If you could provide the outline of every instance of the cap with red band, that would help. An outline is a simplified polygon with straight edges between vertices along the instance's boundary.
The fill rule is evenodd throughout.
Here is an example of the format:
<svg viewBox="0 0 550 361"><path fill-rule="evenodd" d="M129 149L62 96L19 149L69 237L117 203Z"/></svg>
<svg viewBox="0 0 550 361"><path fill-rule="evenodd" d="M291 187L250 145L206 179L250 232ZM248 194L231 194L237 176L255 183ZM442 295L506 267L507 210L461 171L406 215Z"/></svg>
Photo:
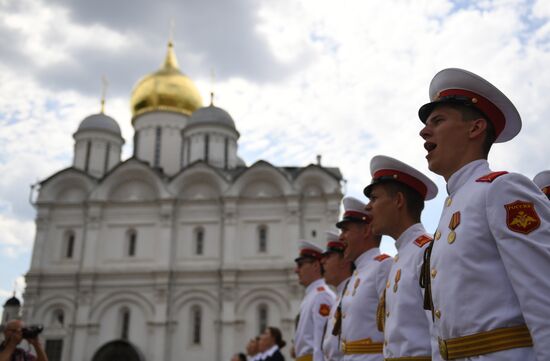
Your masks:
<svg viewBox="0 0 550 361"><path fill-rule="evenodd" d="M301 260L306 258L318 260L322 258L324 250L312 242L304 240L299 240L299 257L295 258L295 262L299 262Z"/></svg>
<svg viewBox="0 0 550 361"><path fill-rule="evenodd" d="M496 143L509 141L518 134L521 128L521 118L516 108L510 100L497 88L486 80L475 74L465 70L456 68L449 68L438 72L431 81L429 91L430 102L422 106L419 110L419 116L421 121L425 123L432 112L438 104L452 103L456 103L474 107L484 114L493 125L495 129Z"/></svg>
<svg viewBox="0 0 550 361"><path fill-rule="evenodd" d="M546 170L539 173L534 177L533 181L537 186L540 189L548 196L550 196L550 170Z"/></svg>
<svg viewBox="0 0 550 361"><path fill-rule="evenodd" d="M341 220L337 224L336 222L336 227L340 228L346 222L363 222L370 223L371 217L365 209L366 204L357 199L353 197L345 197L342 202L344 207L344 214Z"/></svg>
<svg viewBox="0 0 550 361"><path fill-rule="evenodd" d="M424 200L434 199L438 192L437 186L429 178L419 171L412 167L396 159L387 156L377 155L371 159L370 168L372 179L371 183L364 190L364 194L369 197L374 185L385 182L399 182L411 188L420 194Z"/></svg>
<svg viewBox="0 0 550 361"><path fill-rule="evenodd" d="M339 240L339 236L336 232L328 231L326 232L327 238L327 245L325 250L324 253L326 255L331 252L342 253L343 253L345 249L345 245L343 242Z"/></svg>

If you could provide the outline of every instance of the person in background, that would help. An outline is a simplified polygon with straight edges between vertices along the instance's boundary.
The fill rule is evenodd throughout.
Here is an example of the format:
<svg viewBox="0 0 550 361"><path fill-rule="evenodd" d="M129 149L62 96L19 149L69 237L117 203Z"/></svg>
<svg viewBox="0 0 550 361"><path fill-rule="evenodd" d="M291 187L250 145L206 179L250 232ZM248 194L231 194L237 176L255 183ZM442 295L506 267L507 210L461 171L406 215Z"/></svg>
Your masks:
<svg viewBox="0 0 550 361"><path fill-rule="evenodd" d="M267 350L263 352L263 360L268 361L284 361L285 359L280 350L287 344L282 338L282 334L279 328L270 326L261 334L260 339L261 348Z"/></svg>
<svg viewBox="0 0 550 361"><path fill-rule="evenodd" d="M533 181L538 187L546 196L550 201L550 170L546 170L539 173L534 177Z"/></svg>
<svg viewBox="0 0 550 361"><path fill-rule="evenodd" d="M388 361L412 359L419 361L430 361L432 357L431 330L431 315L423 308L424 296L419 281L424 254L432 238L426 231L421 222L421 216L425 200L433 199L438 193L437 186L425 175L404 163L386 156L374 156L370 164L372 180L363 192L370 200L366 207L372 218L372 229L375 234L391 236L394 240L398 253L394 258L378 316L380 329L384 331L384 358Z"/></svg>
<svg viewBox="0 0 550 361"><path fill-rule="evenodd" d="M327 231L327 245L322 259L322 263L324 270L324 276L326 283L336 288L336 299L331 309L326 325L323 339L322 350L326 361L339 361L344 356L340 349L341 321L341 299L354 268L353 263L344 258L344 252L345 246L343 242L339 241L339 235L334 232Z"/></svg>
<svg viewBox="0 0 550 361"><path fill-rule="evenodd" d="M258 361L260 356L259 347L258 342L259 344L259 337L255 337L250 339L246 346L246 353L248 357L248 361Z"/></svg>
<svg viewBox="0 0 550 361"><path fill-rule="evenodd" d="M22 321L18 320L12 320L7 322L3 331L4 335L4 340L0 345L0 361L48 361L47 356L37 336L36 337L27 339L28 343L33 346L36 356L18 347L17 347L23 339L23 329L24 325Z"/></svg>
<svg viewBox="0 0 550 361"><path fill-rule="evenodd" d="M345 361L383 361L383 334L377 329L377 312L379 301L384 291L389 271L392 264L392 258L386 254L381 254L379 248L381 237L374 234L371 227L371 217L365 209L366 204L353 197L344 197L343 203L345 211L342 220L335 225L341 230L340 239L345 245L344 257L355 265L355 269L342 299L342 340L341 345Z"/></svg>
<svg viewBox="0 0 550 361"><path fill-rule="evenodd" d="M300 254L295 260L296 265L295 272L298 276L299 283L305 287L305 295L300 306L300 311L297 323L294 340L294 350L297 361L324 361L321 346L324 328L332 306L335 299L335 295L326 284L323 278L323 269L321 263L323 249L315 244L308 241L299 241Z"/></svg>

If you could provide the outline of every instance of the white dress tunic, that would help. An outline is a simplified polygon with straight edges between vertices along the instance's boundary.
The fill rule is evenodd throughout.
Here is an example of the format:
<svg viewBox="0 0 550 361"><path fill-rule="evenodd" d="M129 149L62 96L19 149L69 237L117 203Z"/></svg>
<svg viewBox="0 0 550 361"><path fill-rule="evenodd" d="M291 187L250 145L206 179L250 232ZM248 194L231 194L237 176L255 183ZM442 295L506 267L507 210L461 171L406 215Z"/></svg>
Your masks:
<svg viewBox="0 0 550 361"><path fill-rule="evenodd" d="M498 176L488 176L491 172L486 160L477 160L466 165L450 177L447 186L449 196L446 200L438 227L435 233L430 267L432 296L435 319L435 336L445 340L497 329L527 325L535 347L523 347L489 353L471 358L477 361L488 360L511 361L550 360L550 266L550 202L531 180L519 174L506 174ZM437 357L438 348L432 350Z"/></svg>
<svg viewBox="0 0 550 361"><path fill-rule="evenodd" d="M398 253L394 259L386 287L385 305L384 346L384 358L391 358L421 356L431 358L432 353L431 338L432 316L430 311L426 311L423 306L424 298L423 292L419 285L419 276L423 262L424 252L432 238L426 232L422 224L418 222L404 231L395 243Z"/></svg>
<svg viewBox="0 0 550 361"><path fill-rule="evenodd" d="M389 271L392 264L392 258L386 255L381 255L378 248L373 248L363 253L355 262L356 269L350 280L342 301L342 343L360 342L367 345L371 343L383 344L383 334L378 330L376 317L378 305L386 284ZM349 354L345 352L343 360L348 361L369 360L383 360L383 353L359 353Z"/></svg>
<svg viewBox="0 0 550 361"><path fill-rule="evenodd" d="M339 361L343 358L343 353L340 347L340 342L341 336L332 334L337 318L336 312L338 307L346 285L350 279L348 278L339 284L336 290L336 299L331 309L330 314L327 321L325 332L323 340L323 352L325 361Z"/></svg>
<svg viewBox="0 0 550 361"><path fill-rule="evenodd" d="M326 284L323 278L315 281L308 286L305 291L305 295L300 307L300 315L294 339L295 354L297 359L308 355L312 355L314 361L324 361L321 349L323 330L332 306L335 300L335 295Z"/></svg>

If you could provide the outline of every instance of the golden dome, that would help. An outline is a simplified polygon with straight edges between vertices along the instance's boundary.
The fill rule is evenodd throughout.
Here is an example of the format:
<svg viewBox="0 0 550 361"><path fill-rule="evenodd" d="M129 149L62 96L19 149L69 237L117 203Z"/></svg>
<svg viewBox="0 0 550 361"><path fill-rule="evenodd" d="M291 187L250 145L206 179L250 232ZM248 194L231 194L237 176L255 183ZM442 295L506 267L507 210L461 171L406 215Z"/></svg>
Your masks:
<svg viewBox="0 0 550 361"><path fill-rule="evenodd" d="M202 99L198 90L192 81L180 71L176 57L173 48L173 44L169 41L166 57L163 66L156 72L148 75L141 79L134 88L131 99L131 103L133 118L141 114L157 110L164 110L177 112L189 115L197 109L202 107Z"/></svg>

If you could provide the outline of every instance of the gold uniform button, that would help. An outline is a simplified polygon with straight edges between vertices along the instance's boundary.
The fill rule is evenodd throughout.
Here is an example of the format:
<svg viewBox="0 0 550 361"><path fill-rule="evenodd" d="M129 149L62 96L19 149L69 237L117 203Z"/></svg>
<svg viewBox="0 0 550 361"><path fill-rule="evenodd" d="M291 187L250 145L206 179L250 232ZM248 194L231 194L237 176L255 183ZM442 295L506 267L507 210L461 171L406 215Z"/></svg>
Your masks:
<svg viewBox="0 0 550 361"><path fill-rule="evenodd" d="M445 202L445 206L448 207L452 204L452 199L449 195L449 197L447 197Z"/></svg>
<svg viewBox="0 0 550 361"><path fill-rule="evenodd" d="M391 312L387 311L386 316L387 317L389 317L390 313Z"/></svg>
<svg viewBox="0 0 550 361"><path fill-rule="evenodd" d="M397 262L399 258L399 256L397 253L394 258L394 262Z"/></svg>
<svg viewBox="0 0 550 361"><path fill-rule="evenodd" d="M437 271L434 267L431 271L431 277L434 278L435 278L437 274Z"/></svg>
<svg viewBox="0 0 550 361"><path fill-rule="evenodd" d="M436 310L435 312L435 316L439 319L441 318L441 312L440 310Z"/></svg>
<svg viewBox="0 0 550 361"><path fill-rule="evenodd" d="M441 232L438 230L437 229L434 235L435 240L439 240L441 236Z"/></svg>

